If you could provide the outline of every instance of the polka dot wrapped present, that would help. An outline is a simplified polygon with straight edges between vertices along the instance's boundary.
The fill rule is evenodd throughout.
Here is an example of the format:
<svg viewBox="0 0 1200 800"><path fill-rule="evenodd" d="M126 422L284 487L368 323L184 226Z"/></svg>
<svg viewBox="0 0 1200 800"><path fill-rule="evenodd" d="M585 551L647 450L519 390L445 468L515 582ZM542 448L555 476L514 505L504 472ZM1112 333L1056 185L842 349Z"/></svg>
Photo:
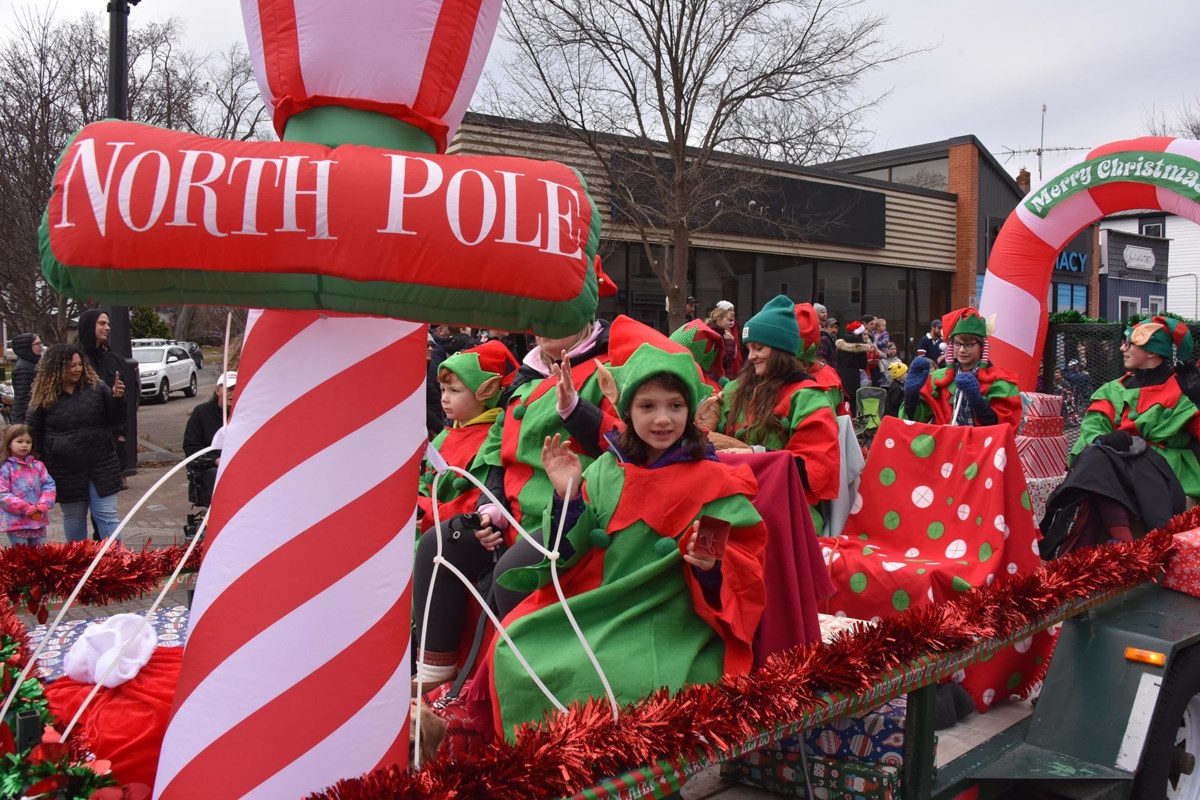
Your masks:
<svg viewBox="0 0 1200 800"><path fill-rule="evenodd" d="M886 417L875 437L842 537L820 540L836 591L823 612L868 620L897 615L910 608L941 602L1004 577L1034 572L1041 564L1036 545L1038 536L1023 471L1010 426L971 427L933 426ZM1024 696L1042 676L1053 644L1052 634L1041 634L969 667L957 677L982 711L1011 695Z"/></svg>

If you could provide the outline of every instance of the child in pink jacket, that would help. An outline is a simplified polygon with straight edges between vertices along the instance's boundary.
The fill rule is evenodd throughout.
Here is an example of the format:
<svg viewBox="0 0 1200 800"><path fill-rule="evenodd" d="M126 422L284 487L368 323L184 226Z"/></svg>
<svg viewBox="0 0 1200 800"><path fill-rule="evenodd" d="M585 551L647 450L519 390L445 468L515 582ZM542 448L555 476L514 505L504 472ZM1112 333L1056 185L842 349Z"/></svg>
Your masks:
<svg viewBox="0 0 1200 800"><path fill-rule="evenodd" d="M10 544L40 546L46 539L49 510L56 500L56 487L44 464L31 455L33 441L28 426L15 424L4 429L2 443L7 457L0 467L0 529L7 534Z"/></svg>

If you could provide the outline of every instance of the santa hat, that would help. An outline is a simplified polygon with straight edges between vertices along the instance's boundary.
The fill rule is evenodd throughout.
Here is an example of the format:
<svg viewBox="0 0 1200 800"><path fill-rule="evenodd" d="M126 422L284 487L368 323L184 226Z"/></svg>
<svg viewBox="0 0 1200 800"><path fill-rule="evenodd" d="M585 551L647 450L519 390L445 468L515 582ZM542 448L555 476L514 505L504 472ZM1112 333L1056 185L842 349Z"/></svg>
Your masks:
<svg viewBox="0 0 1200 800"><path fill-rule="evenodd" d="M758 343L794 356L801 348L801 337L793 302L784 295L778 295L766 303L760 311L748 320L743 329L743 341L747 343Z"/></svg>
<svg viewBox="0 0 1200 800"><path fill-rule="evenodd" d="M672 341L685 347L692 355L698 365L704 370L709 370L718 357L723 354L723 336L702 320L692 320L676 330L669 337Z"/></svg>
<svg viewBox="0 0 1200 800"><path fill-rule="evenodd" d="M862 322L855 320L850 322L847 329L848 329L849 333L855 336L862 336L866 331L866 329Z"/></svg>
<svg viewBox="0 0 1200 800"><path fill-rule="evenodd" d="M800 345L796 353L797 358L808 363L815 362L820 339L820 320L814 305L809 303L802 303L794 305L794 310L800 338Z"/></svg>
<svg viewBox="0 0 1200 800"><path fill-rule="evenodd" d="M1181 361L1188 361L1193 348L1193 338L1187 326L1175 317L1155 316L1151 319L1126 330L1126 337L1134 344L1143 347L1146 351L1163 357L1173 364L1176 360Z"/></svg>
<svg viewBox="0 0 1200 800"><path fill-rule="evenodd" d="M461 351L445 359L439 367L439 372L446 370L457 376L472 393L477 393L482 385L488 380L498 377L502 378L501 386L508 382L502 379L519 365L514 356L500 340L491 340L478 346ZM497 392L490 397L483 400L486 407L494 408L501 394Z"/></svg>

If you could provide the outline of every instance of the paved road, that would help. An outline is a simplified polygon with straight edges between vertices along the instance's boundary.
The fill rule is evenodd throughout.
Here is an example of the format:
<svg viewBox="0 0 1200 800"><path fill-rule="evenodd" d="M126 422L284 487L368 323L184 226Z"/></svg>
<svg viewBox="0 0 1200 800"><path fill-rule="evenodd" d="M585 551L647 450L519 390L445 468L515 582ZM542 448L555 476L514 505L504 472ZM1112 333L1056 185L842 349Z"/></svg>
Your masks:
<svg viewBox="0 0 1200 800"><path fill-rule="evenodd" d="M198 395L194 398L185 398L182 393L173 393L166 404L160 405L147 401L138 407L138 433L140 445L139 463L170 461L174 459L158 451L165 450L182 457L182 438L188 417L195 406L210 399L220 372L220 366L207 363L198 373Z"/></svg>

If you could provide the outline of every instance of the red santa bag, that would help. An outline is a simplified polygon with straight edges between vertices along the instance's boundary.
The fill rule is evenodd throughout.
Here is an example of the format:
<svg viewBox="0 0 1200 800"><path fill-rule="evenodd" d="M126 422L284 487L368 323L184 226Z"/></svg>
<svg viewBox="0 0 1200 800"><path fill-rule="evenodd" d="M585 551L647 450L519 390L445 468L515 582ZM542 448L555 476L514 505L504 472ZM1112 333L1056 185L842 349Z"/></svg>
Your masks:
<svg viewBox="0 0 1200 800"><path fill-rule="evenodd" d="M102 688L87 708L78 726L97 757L111 761L113 775L120 784L144 784L153 787L162 744L178 679L184 647L159 647L134 678L114 688ZM64 723L72 718L94 685L64 677L48 685L45 691L53 716Z"/></svg>
<svg viewBox="0 0 1200 800"><path fill-rule="evenodd" d="M860 619L886 618L925 604L941 602L1005 576L1026 573L1039 568L1038 537L1025 480L1010 426L969 427L929 425L885 417L876 435L842 537L821 540L836 591L829 603L829 612ZM956 676L984 712L996 699L1025 694L1044 673L1055 639L1047 632L998 653Z"/></svg>

